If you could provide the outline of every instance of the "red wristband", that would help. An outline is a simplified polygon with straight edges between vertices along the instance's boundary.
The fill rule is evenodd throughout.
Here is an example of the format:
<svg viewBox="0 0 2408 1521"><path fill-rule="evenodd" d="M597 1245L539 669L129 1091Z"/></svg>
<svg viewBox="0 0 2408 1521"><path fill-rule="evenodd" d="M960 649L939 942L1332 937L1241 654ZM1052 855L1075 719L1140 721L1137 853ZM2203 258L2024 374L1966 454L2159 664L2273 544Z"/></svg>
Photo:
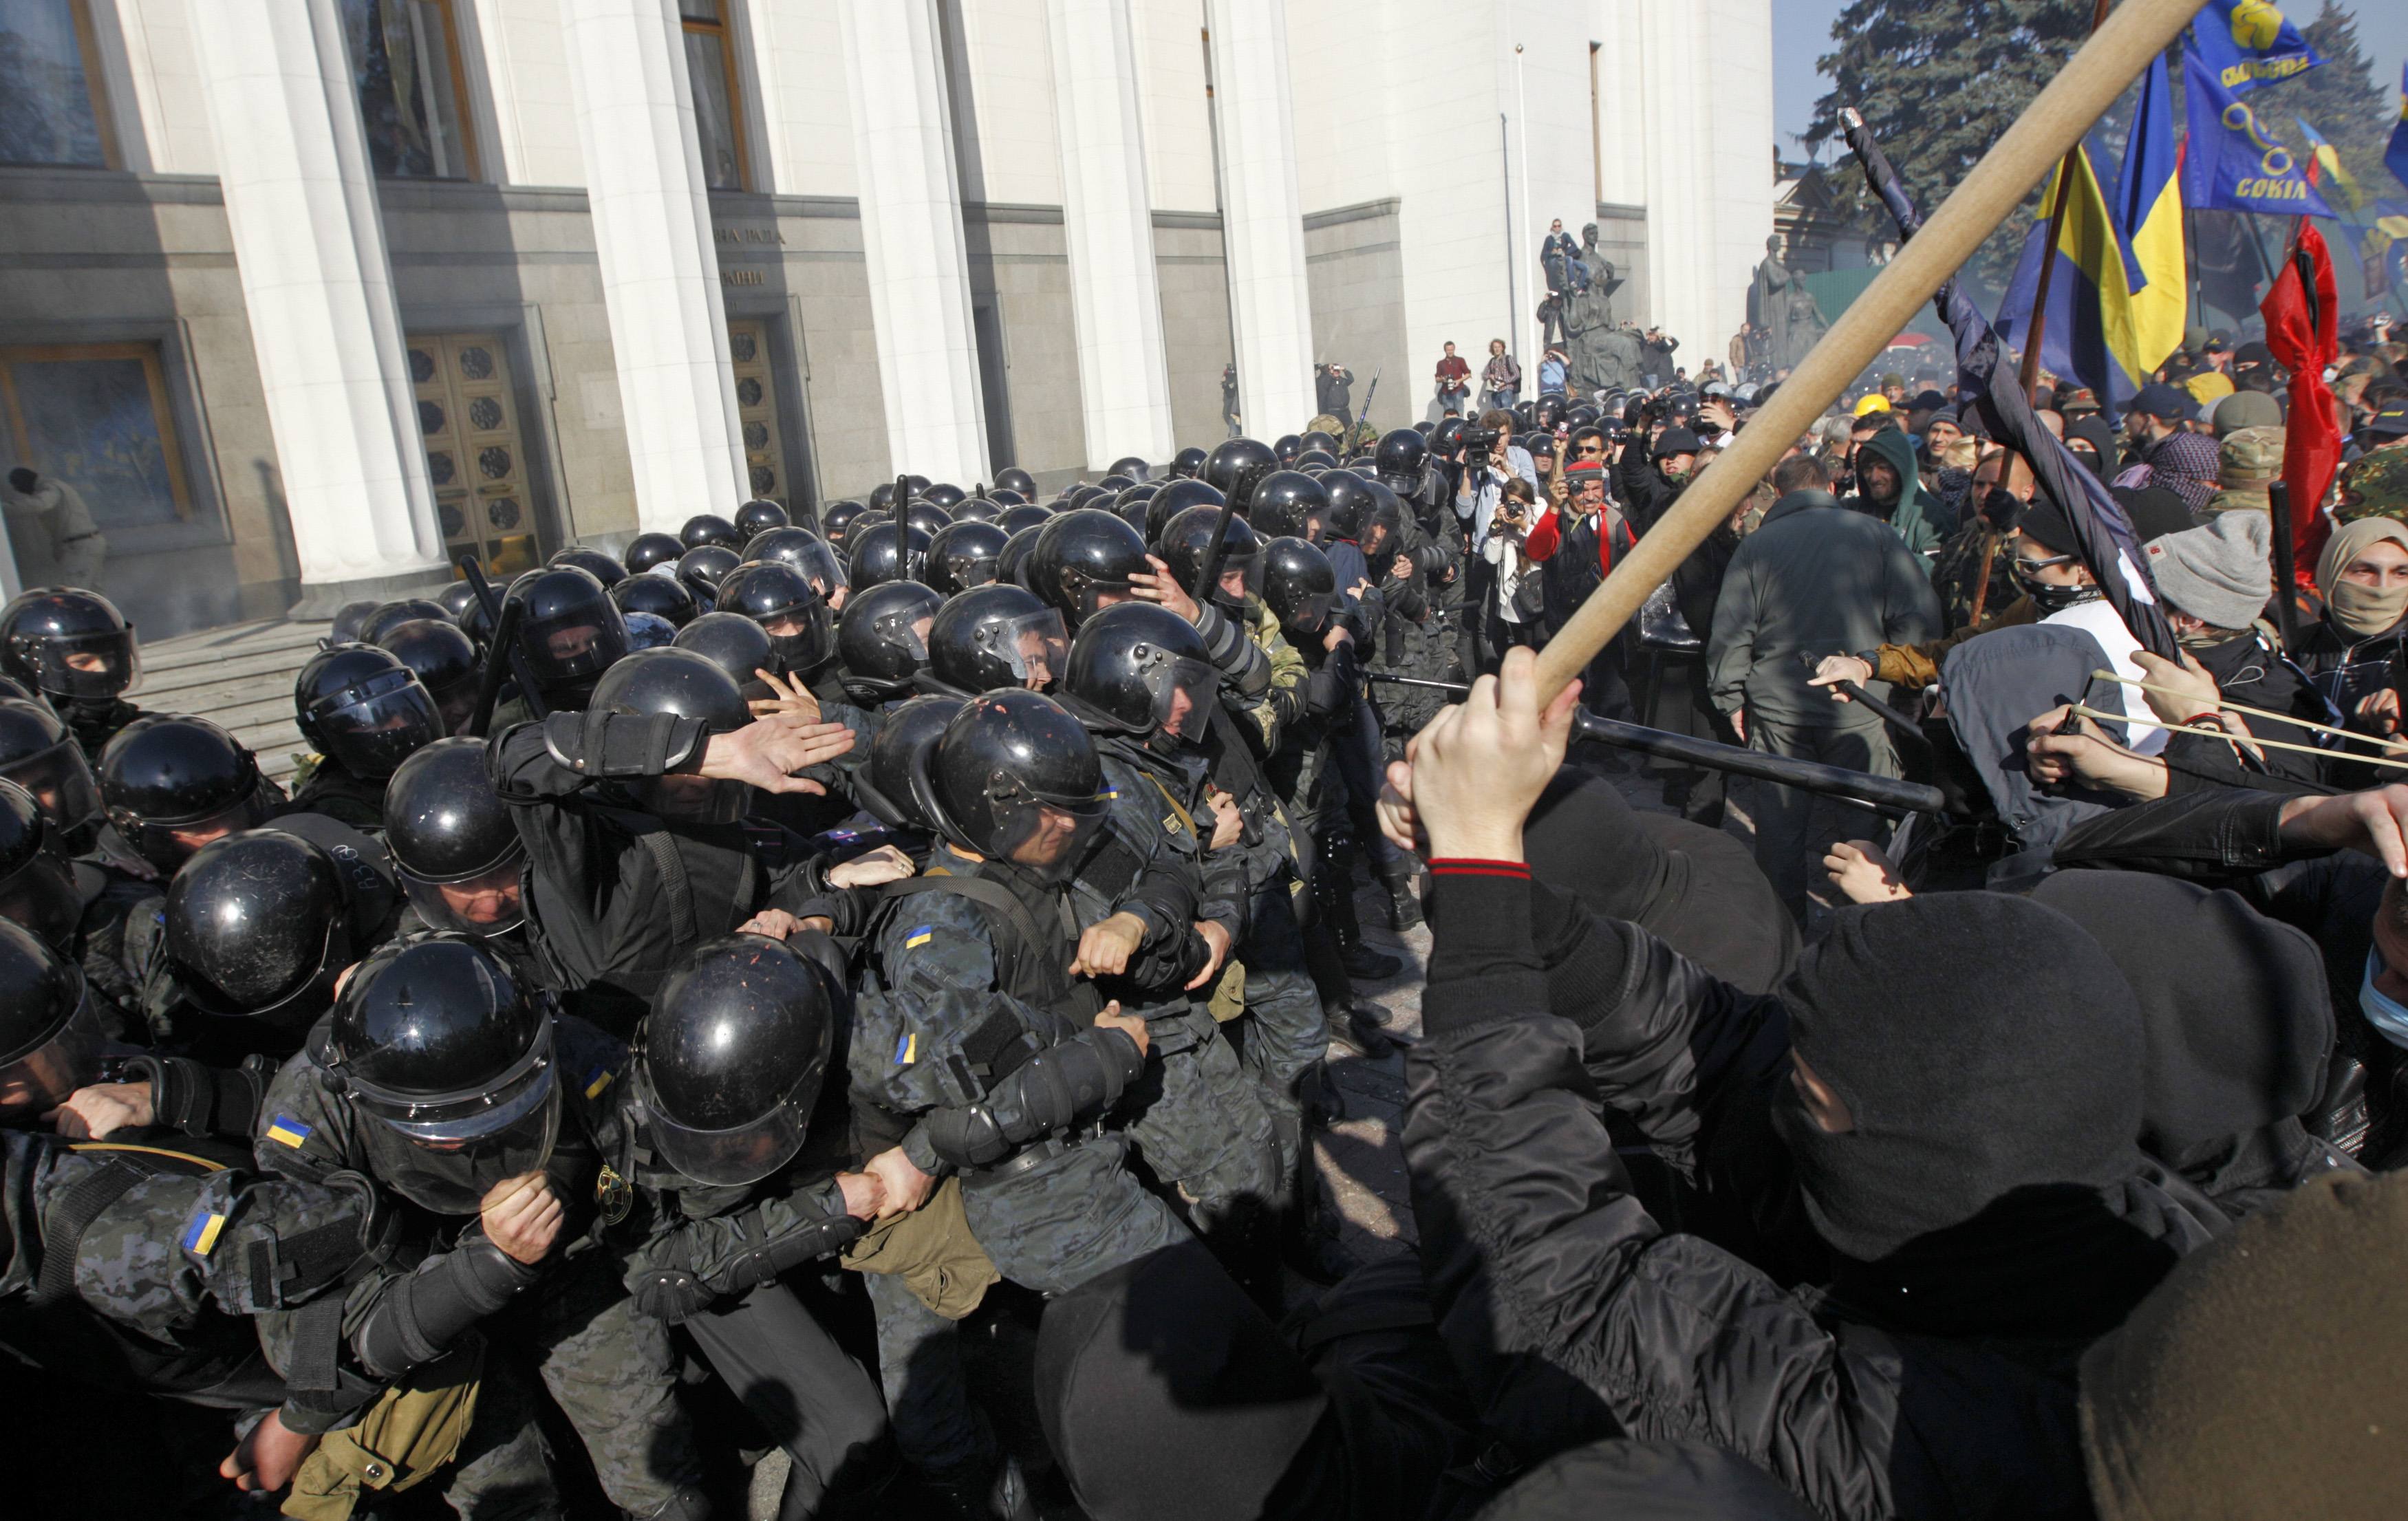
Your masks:
<svg viewBox="0 0 2408 1521"><path fill-rule="evenodd" d="M1528 866L1523 862L1472 858L1434 858L1427 862L1433 876L1483 876L1515 878L1527 881L1531 874Z"/></svg>

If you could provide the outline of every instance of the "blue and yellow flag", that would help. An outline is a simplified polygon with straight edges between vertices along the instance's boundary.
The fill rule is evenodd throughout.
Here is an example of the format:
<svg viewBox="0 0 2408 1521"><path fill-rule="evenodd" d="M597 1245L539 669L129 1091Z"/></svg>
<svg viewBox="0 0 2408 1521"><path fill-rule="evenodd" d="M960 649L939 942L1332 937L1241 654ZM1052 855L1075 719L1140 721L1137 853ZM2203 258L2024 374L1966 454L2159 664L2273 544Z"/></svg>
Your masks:
<svg viewBox="0 0 2408 1521"><path fill-rule="evenodd" d="M2272 133L2251 106L2222 86L2195 47L2186 47L2184 54L2187 135L2183 165L2183 199L2193 210L2234 210L2330 217L2335 214L2306 176L2299 160Z"/></svg>
<svg viewBox="0 0 2408 1521"><path fill-rule="evenodd" d="M2161 55L2147 69L2120 172L2111 187L2096 171L2092 144L2084 143L2072 157L2073 174L2061 187L2068 198L2049 284L2049 302L2042 337L2042 364L2057 374L2074 377L2118 410L2180 345L2186 318L2187 280L2178 154L2172 124L2171 78ZM2009 343L2021 342L2037 298L2048 216L2061 188L2053 180L2000 309L1999 329Z"/></svg>
<svg viewBox="0 0 2408 1521"><path fill-rule="evenodd" d="M2403 64L2400 118L2387 143L2385 159L2387 167L2403 185L2408 185L2408 64Z"/></svg>
<svg viewBox="0 0 2408 1521"><path fill-rule="evenodd" d="M2295 116L2295 120L2310 147L2311 165L2308 171L2311 182L2322 187L2328 180L2347 206L2349 218L2355 220L2362 211L2367 198L2344 164L2337 150L2302 118Z"/></svg>
<svg viewBox="0 0 2408 1521"><path fill-rule="evenodd" d="M2294 78L2324 62L2283 11L2270 0L2211 0L2191 24L2197 50L2223 89L2235 93Z"/></svg>

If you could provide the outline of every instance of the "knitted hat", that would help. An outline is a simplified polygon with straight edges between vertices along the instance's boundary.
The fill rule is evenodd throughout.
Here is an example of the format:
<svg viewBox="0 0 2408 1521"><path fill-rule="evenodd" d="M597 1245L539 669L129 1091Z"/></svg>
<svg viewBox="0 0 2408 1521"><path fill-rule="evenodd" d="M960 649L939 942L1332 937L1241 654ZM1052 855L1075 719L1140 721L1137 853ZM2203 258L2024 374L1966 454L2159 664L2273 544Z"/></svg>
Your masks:
<svg viewBox="0 0 2408 1521"><path fill-rule="evenodd" d="M2208 524L2148 541L2143 550L2158 594L2173 608L2222 629L2244 629L2260 614L2273 592L2270 567L2271 523L2267 516L2251 512L2226 512Z"/></svg>

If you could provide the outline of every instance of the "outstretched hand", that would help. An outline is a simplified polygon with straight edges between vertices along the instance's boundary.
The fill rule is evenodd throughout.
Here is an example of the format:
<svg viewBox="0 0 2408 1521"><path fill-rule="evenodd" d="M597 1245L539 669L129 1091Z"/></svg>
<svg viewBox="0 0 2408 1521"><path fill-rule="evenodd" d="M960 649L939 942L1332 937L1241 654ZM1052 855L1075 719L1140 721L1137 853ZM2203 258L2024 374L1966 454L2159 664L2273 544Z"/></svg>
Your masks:
<svg viewBox="0 0 2408 1521"><path fill-rule="evenodd" d="M712 780L738 780L765 792L824 794L825 790L820 783L794 776L797 772L849 753L856 740L853 731L840 724L809 722L796 712L766 713L743 728L711 737L698 774Z"/></svg>
<svg viewBox="0 0 2408 1521"><path fill-rule="evenodd" d="M1540 698L1536 652L1518 648L1507 653L1499 675L1480 677L1464 701L1445 708L1414 738L1406 796L1433 857L1522 860L1522 827L1527 812L1560 767L1569 745L1579 688L1572 682L1542 708Z"/></svg>
<svg viewBox="0 0 2408 1521"><path fill-rule="evenodd" d="M1157 603L1193 624L1200 616L1197 605L1160 557L1149 553L1147 560L1152 571L1132 573L1129 578L1132 595L1139 599Z"/></svg>
<svg viewBox="0 0 2408 1521"><path fill-rule="evenodd" d="M2408 878L2408 784L2394 784L2368 791L2327 796L2303 796L2289 801L2281 811L2278 829L2284 845L2294 850L2348 849L2377 857L2393 878Z"/></svg>

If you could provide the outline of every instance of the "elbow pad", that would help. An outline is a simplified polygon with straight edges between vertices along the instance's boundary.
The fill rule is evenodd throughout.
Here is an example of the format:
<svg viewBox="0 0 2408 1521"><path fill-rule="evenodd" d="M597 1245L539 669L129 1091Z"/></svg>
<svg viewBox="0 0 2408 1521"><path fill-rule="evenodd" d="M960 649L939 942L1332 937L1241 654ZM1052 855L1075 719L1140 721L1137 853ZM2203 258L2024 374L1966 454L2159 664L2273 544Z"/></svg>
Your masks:
<svg viewBox="0 0 2408 1521"><path fill-rule="evenodd" d="M357 1337L356 1346L363 1364L381 1377L394 1378L441 1355L459 1335L481 1319L501 1310L538 1276L537 1270L517 1263L490 1241L474 1238L397 1282Z"/></svg>
<svg viewBox="0 0 2408 1521"><path fill-rule="evenodd" d="M1107 1112L1142 1071L1144 1059L1131 1040L1122 1037L1094 1040L1078 1038L1038 1053L1000 1081L990 1097L1019 1100L1002 1107L1019 1117L1006 1123L986 1101L929 1113L924 1122L932 1147L939 1157L955 1167L977 1168L994 1165L1022 1145L1088 1122Z"/></svg>
<svg viewBox="0 0 2408 1521"><path fill-rule="evenodd" d="M154 1122L192 1137L217 1136L247 1139L253 1133L268 1079L273 1076L273 1067L249 1060L233 1069L212 1068L189 1058L146 1055L130 1059L122 1069L123 1080L149 1083Z"/></svg>
<svg viewBox="0 0 2408 1521"><path fill-rule="evenodd" d="M557 763L588 778L632 778L659 776L698 764L708 737L706 721L666 714L638 716L590 710L550 714L544 721L544 736L549 753Z"/></svg>
<svg viewBox="0 0 2408 1521"><path fill-rule="evenodd" d="M811 1223L764 1243L760 1248L738 1256L705 1281L721 1293L739 1295L780 1277L796 1267L841 1252L867 1230L866 1223L849 1214L840 1214Z"/></svg>

